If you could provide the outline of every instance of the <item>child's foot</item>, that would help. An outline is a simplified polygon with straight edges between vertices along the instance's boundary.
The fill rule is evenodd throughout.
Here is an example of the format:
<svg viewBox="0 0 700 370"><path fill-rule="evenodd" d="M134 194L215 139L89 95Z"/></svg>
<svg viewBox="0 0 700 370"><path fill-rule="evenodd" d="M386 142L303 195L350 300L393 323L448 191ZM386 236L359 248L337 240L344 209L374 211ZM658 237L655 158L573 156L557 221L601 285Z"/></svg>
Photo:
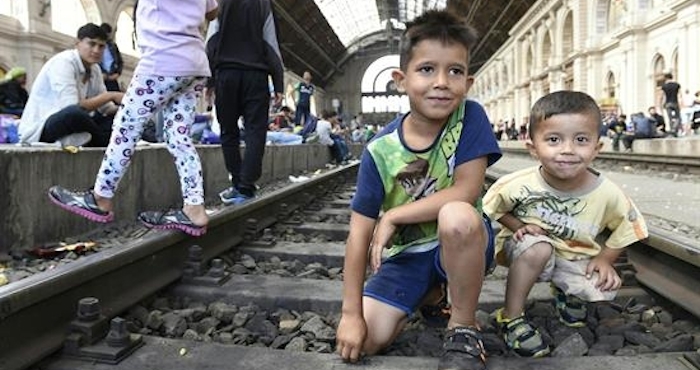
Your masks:
<svg viewBox="0 0 700 370"><path fill-rule="evenodd" d="M474 327L457 327L447 330L438 366L438 370L486 370L485 364L486 360L482 336L479 330Z"/></svg>
<svg viewBox="0 0 700 370"><path fill-rule="evenodd" d="M99 207L93 192L90 190L83 192L73 192L59 186L52 186L49 190L48 194L51 201L60 207L68 211L81 216L95 222L105 223L113 221L114 217L113 212L104 210Z"/></svg>
<svg viewBox="0 0 700 370"><path fill-rule="evenodd" d="M519 356L528 357L541 357L549 354L550 350L549 346L544 342L541 335L538 330L527 321L524 314L512 319L505 318L503 314L504 309L502 308L496 312L496 320L507 346Z"/></svg>
<svg viewBox="0 0 700 370"><path fill-rule="evenodd" d="M209 223L209 218L206 212L204 205L184 205L182 209L183 213L188 217L193 224L201 226L205 226Z"/></svg>
<svg viewBox="0 0 700 370"><path fill-rule="evenodd" d="M255 198L255 195L250 195L242 193L234 187L230 187L225 189L218 194L222 202L226 205L236 205L241 204L251 199Z"/></svg>
<svg viewBox="0 0 700 370"><path fill-rule="evenodd" d="M192 236L200 236L206 233L207 225L197 225L181 210L169 210L165 212L153 211L142 212L138 215L138 219L147 226L155 229L166 230L170 230L175 229L180 230Z"/></svg>
<svg viewBox="0 0 700 370"><path fill-rule="evenodd" d="M559 288L552 284L552 292L555 298L556 306L560 316L560 322L570 327L578 328L586 326L587 312L587 306L586 302L575 296L566 294Z"/></svg>

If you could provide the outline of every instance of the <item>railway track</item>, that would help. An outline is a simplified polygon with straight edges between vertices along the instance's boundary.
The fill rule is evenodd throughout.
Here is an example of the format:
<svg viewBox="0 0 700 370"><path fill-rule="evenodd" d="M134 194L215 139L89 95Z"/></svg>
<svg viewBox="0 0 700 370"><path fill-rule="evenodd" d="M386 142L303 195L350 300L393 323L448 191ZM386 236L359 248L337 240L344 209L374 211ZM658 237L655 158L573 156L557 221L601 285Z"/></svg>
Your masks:
<svg viewBox="0 0 700 370"><path fill-rule="evenodd" d="M121 315L131 307L169 286L167 295L194 300L220 301L235 307L238 313L253 302L264 311L278 306L296 312L314 311L328 313L339 313L341 281L336 278L328 281L234 274L222 271L222 262L207 263L234 246L242 252L261 260L269 259L271 254L283 260L296 260L336 267L342 263L344 237L348 227L342 216L347 210L348 196L333 199L329 194L349 192L342 186L353 178L352 167L332 171L325 176L278 191L240 208L225 209L212 217L209 234L195 240L176 233L162 233L147 235L122 248L113 248L85 258L57 271L36 275L0 289L0 369L14 370L34 366L38 369L56 370L101 369L154 369L153 361L158 361L156 368L335 369L344 367L335 354L269 350L265 348L238 347L220 343L165 338L148 335L140 336L134 354L116 365L59 356L39 365L33 365L40 359L59 349L66 341L66 328L75 320L79 299L97 296L105 321ZM700 307L691 296L692 276L698 272L697 258L684 259L687 268L680 268L670 258L692 255L678 239L652 229L648 244L630 248L629 258L637 268L639 281L662 281L658 275L667 277L657 289L664 291L664 295L689 310ZM605 367L624 369L688 369L688 362L696 360L691 354L654 354L643 356L601 356L577 358L574 370ZM419 357L372 357L364 362L367 368L409 370L435 367L436 359L424 355ZM528 368L536 369L560 368L566 363L554 358L527 360L494 356L489 363L489 369ZM483 309L490 310L501 304L503 281L486 282L481 301ZM316 235L311 242L301 243L279 242L280 236L289 227L297 233ZM322 215L331 222L303 222L296 213L303 209L306 215ZM319 344L311 348L317 352L330 352L333 340L327 340L328 346ZM533 293L535 299L549 299L547 287ZM439 342L423 338L423 347L439 346ZM636 296L639 292L633 288L623 292L622 297ZM226 265L246 265L225 257ZM427 330L416 323L416 331ZM671 265L659 265L666 258ZM320 207L312 204L319 200L323 201ZM327 319L332 324L333 318L331 314ZM193 248L194 242L203 248Z"/></svg>
<svg viewBox="0 0 700 370"><path fill-rule="evenodd" d="M205 262L276 223L279 217L286 218L298 208L331 191L340 183L345 183L352 172L350 168L339 168L316 178L274 192L241 207L225 208L211 217L207 234L195 240L176 232L160 233L149 233L122 247L108 249L53 270L31 276L11 284L0 287L0 370L24 369L40 359L61 348L66 338L66 329L75 318L79 300L85 297L97 297L104 316L111 319L131 306L179 279L183 273L182 265L186 258L189 248L195 243L203 245L201 257Z"/></svg>

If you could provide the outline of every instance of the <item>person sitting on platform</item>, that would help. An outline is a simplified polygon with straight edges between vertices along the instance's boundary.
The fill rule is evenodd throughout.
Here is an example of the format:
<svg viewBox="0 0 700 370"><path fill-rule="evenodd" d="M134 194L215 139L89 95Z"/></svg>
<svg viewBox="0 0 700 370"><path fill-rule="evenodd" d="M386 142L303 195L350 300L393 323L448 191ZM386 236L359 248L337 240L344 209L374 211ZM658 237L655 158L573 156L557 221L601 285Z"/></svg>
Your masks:
<svg viewBox="0 0 700 370"><path fill-rule="evenodd" d="M333 111L324 111L322 114L322 119L318 121L316 128L316 133L318 137L318 142L329 147L331 151L335 164L341 164L349 159L349 151L346 143L342 136L339 135L334 132L334 128L339 124L338 119L338 114Z"/></svg>
<svg viewBox="0 0 700 370"><path fill-rule="evenodd" d="M21 67L13 67L5 76L5 81L0 84L0 113L5 114L9 114L17 116L21 116L28 99L28 93L25 87L27 81L25 68Z"/></svg>
<svg viewBox="0 0 700 370"><path fill-rule="evenodd" d="M622 136L622 140L626 151L631 152L633 142L638 139L646 139L663 137L663 134L657 133L656 123L650 118L645 116L643 112L642 112L632 114L630 118L633 126L633 130L630 134Z"/></svg>
<svg viewBox="0 0 700 370"><path fill-rule="evenodd" d="M270 122L268 126L268 131L284 131L291 132L293 129L293 118L291 110L288 106L282 106L279 111L271 117Z"/></svg>
<svg viewBox="0 0 700 370"><path fill-rule="evenodd" d="M589 167L603 146L599 132L601 113L596 101L585 93L573 91L559 91L543 96L531 109L529 139L526 144L532 156L539 161L538 165L503 176L491 186L484 197L484 210L492 218L504 226L496 237L497 261L509 267L506 288L505 307L497 310L496 319L508 347L521 356L538 357L548 354L550 349L535 326L529 322L524 310L527 297L536 281L551 281L560 321L570 327L586 326L587 302L608 301L613 299L622 284L613 264L626 246L648 237L647 227L641 213L629 197L612 181ZM605 231L611 232L601 243L598 236Z"/></svg>
<svg viewBox="0 0 700 370"><path fill-rule="evenodd" d="M648 110L649 118L652 120L656 128L656 131L662 136L666 136L666 129L664 117L660 114L657 111L655 106L652 106L648 108Z"/></svg>
<svg viewBox="0 0 700 370"><path fill-rule="evenodd" d="M72 145L107 146L111 132L113 118L123 97L123 92L108 92L105 87L99 64L106 44L107 35L100 27L91 22L79 28L74 49L64 51L52 57L45 63L33 84L19 127L21 142L29 144L40 142L51 143L59 141L63 145Z"/></svg>

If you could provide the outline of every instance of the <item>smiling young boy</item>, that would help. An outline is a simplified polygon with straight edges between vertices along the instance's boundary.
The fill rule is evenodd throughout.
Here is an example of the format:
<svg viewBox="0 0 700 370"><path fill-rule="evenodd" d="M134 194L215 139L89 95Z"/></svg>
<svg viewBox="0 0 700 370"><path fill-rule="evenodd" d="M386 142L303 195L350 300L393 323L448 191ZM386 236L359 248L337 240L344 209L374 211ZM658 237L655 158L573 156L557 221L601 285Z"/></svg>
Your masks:
<svg viewBox="0 0 700 370"><path fill-rule="evenodd" d="M391 344L427 293L435 286L448 282L452 310L445 337L444 351L440 359L439 369L485 369L485 358L481 335L475 321L475 312L485 272L493 260L493 236L488 219L482 214L480 197L486 168L501 156L484 109L478 103L464 99L474 80L468 73L469 52L476 40L474 33L462 20L445 11L429 11L408 24L400 45L400 69L392 73L397 87L409 97L411 111L392 121L369 143L361 160L346 247L342 314L337 331L337 351L344 361L356 362L362 354L374 354ZM374 273L363 289L365 271L369 262ZM384 247L389 249L388 258L381 260Z"/></svg>
<svg viewBox="0 0 700 370"><path fill-rule="evenodd" d="M484 198L484 211L504 226L496 240L499 261L509 266L506 294L505 307L497 312L497 319L506 343L513 351L522 356L539 357L549 353L549 347L535 327L529 323L524 313L525 301L536 280L551 281L561 322L572 327L586 326L587 302L612 300L622 282L612 265L623 248L648 236L647 228L640 212L622 190L608 179L589 167L603 145L599 138L601 113L595 101L585 93L572 91L559 91L544 96L534 104L530 116L529 139L526 144L532 156L539 161L539 165L504 176L491 186ZM610 233L603 243L599 243L597 237L607 229Z"/></svg>

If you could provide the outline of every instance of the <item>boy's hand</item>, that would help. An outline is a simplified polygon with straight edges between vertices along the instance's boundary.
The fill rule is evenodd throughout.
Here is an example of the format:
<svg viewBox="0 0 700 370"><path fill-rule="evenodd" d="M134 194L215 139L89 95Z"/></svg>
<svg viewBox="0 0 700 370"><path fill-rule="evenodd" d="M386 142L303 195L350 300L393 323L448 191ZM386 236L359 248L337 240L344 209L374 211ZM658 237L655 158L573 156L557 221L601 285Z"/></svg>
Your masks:
<svg viewBox="0 0 700 370"><path fill-rule="evenodd" d="M547 232L540 227L536 225L532 224L526 224L521 227L513 234L513 238L517 241L522 241L523 237L528 234L531 235L547 235Z"/></svg>
<svg viewBox="0 0 700 370"><path fill-rule="evenodd" d="M598 257L591 259L586 270L586 278L591 279L594 272L598 272L598 279L595 286L602 291L610 291L619 289L622 283L621 279L612 265L608 262Z"/></svg>
<svg viewBox="0 0 700 370"><path fill-rule="evenodd" d="M343 361L357 362L360 357L364 341L365 341L367 333L367 327L364 318L360 315L344 315L341 316L336 335L336 351L341 357Z"/></svg>
<svg viewBox="0 0 700 370"><path fill-rule="evenodd" d="M391 220L390 212L386 212L381 218L375 229L373 237L370 246L370 266L374 274L380 269L383 250L390 243L391 239L395 232L397 227Z"/></svg>

